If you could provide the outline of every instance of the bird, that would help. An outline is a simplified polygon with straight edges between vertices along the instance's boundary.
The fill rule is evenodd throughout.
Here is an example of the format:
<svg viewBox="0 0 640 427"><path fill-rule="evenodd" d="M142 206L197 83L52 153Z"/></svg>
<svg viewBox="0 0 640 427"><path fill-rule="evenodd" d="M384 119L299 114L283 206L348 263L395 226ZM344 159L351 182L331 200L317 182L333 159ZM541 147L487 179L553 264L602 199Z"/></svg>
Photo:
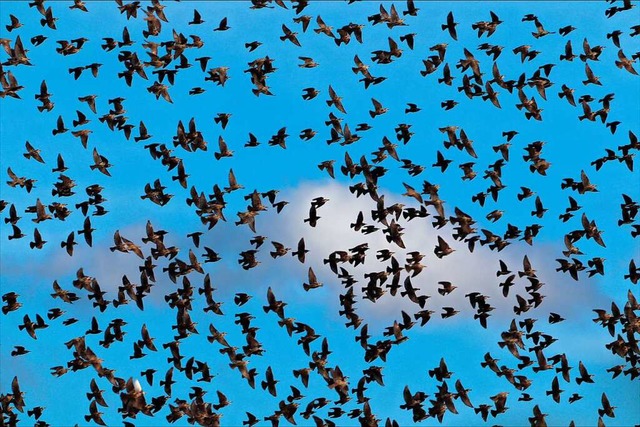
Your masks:
<svg viewBox="0 0 640 427"><path fill-rule="evenodd" d="M435 249L434 248L434 252L438 258L442 258L445 256L449 255L455 251L455 249L452 249L446 241L440 236L438 236L438 243Z"/></svg>
<svg viewBox="0 0 640 427"><path fill-rule="evenodd" d="M194 9L193 12L193 18L189 23L188 21L188 25L199 25L205 22L202 18L200 13L199 13L197 9Z"/></svg>
<svg viewBox="0 0 640 427"><path fill-rule="evenodd" d="M23 25L15 15L11 14L9 16L11 22L10 25L6 25L5 28L6 28L8 32L10 32L23 26Z"/></svg>
<svg viewBox="0 0 640 427"><path fill-rule="evenodd" d="M593 84L602 86L602 84L599 79L599 77L595 76L590 66L585 61L585 72L587 79L583 81L582 80L583 85Z"/></svg>
<svg viewBox="0 0 640 427"><path fill-rule="evenodd" d="M267 390L271 395L275 397L277 396L276 385L278 381L274 379L272 371L271 366L269 366L266 371L265 374L265 378L266 379L261 382L261 386L263 390Z"/></svg>
<svg viewBox="0 0 640 427"><path fill-rule="evenodd" d="M342 98L338 96L334 90L331 85L329 85L328 92L329 92L330 100L325 101L329 106L334 105L338 111L343 112L341 113L346 114L346 111L342 103Z"/></svg>
<svg viewBox="0 0 640 427"><path fill-rule="evenodd" d="M305 263L306 255L306 254L310 251L306 249L304 238L300 238L300 239L297 246L297 250L292 252L292 256L293 256L297 257L298 261L304 264Z"/></svg>
<svg viewBox="0 0 640 427"><path fill-rule="evenodd" d="M95 147L93 151L93 156L94 164L90 165L90 168L93 170L97 169L98 170L105 175L111 176L110 172L109 172L108 168L112 167L107 158L99 154Z"/></svg>
<svg viewBox="0 0 640 427"><path fill-rule="evenodd" d="M380 102L375 99L372 98L372 102L374 106L374 110L370 110L369 113L372 119L387 112L388 108L383 107L383 106Z"/></svg>
<svg viewBox="0 0 640 427"><path fill-rule="evenodd" d="M633 67L633 63L636 61L628 59L621 48L617 53L618 58L619 59L615 61L615 65L619 68L621 69L623 68L630 73L634 75L638 75L638 73Z"/></svg>
<svg viewBox="0 0 640 427"><path fill-rule="evenodd" d="M437 161L431 166L440 168L441 172L445 172L452 160L446 159L444 157L440 151L437 151Z"/></svg>
<svg viewBox="0 0 640 427"><path fill-rule="evenodd" d="M59 134L64 133L68 131L69 130L65 128L64 122L62 116L59 116L56 123L56 128L52 130L52 134L55 136Z"/></svg>
<svg viewBox="0 0 640 427"><path fill-rule="evenodd" d="M312 59L314 58L300 56L299 59L303 61L303 63L298 65L301 68L314 68L318 66L319 64Z"/></svg>
<svg viewBox="0 0 640 427"><path fill-rule="evenodd" d="M443 31L447 30L452 39L457 41L457 33L456 28L457 24L454 20L453 12L449 12L447 16L446 24L442 24L441 26Z"/></svg>
<svg viewBox="0 0 640 427"><path fill-rule="evenodd" d="M74 248L75 245L77 245L77 242L75 242L75 237L74 232L71 232L65 240L61 242L61 247L66 249L66 251L69 256L73 256Z"/></svg>
<svg viewBox="0 0 640 427"><path fill-rule="evenodd" d="M228 26L228 18L226 17L222 19L219 24L213 31L226 31L230 29L231 27Z"/></svg>
<svg viewBox="0 0 640 427"><path fill-rule="evenodd" d="M20 346L14 346L14 348L10 353L12 357L15 357L23 355L28 354L30 351L25 348L26 347Z"/></svg>
<svg viewBox="0 0 640 427"><path fill-rule="evenodd" d="M275 258L286 255L290 250L290 248L286 248L283 244L278 242L272 241L272 245L274 246L274 251L271 251L270 254L273 258Z"/></svg>
<svg viewBox="0 0 640 427"><path fill-rule="evenodd" d="M293 44L299 47L301 47L301 45L297 37L297 33L292 31L284 24L282 24L282 31L285 35L280 36L280 40L283 41L287 40L291 42Z"/></svg>
<svg viewBox="0 0 640 427"><path fill-rule="evenodd" d="M105 390L100 390L94 378L91 379L90 386L90 393L86 393L87 399L94 402L99 405L103 407L107 407L108 406L103 396L103 391Z"/></svg>
<svg viewBox="0 0 640 427"><path fill-rule="evenodd" d="M601 408L598 409L598 413L600 417L606 416L611 417L615 417L614 409L617 407L611 406L611 405L606 395L607 394L603 392L601 396Z"/></svg>
<svg viewBox="0 0 640 427"><path fill-rule="evenodd" d="M39 149L34 148L28 141L25 142L25 147L27 151L27 152L23 154L24 157L28 159L33 159L41 163L45 163L40 154L41 150Z"/></svg>
<svg viewBox="0 0 640 427"><path fill-rule="evenodd" d="M303 283L303 287L305 291L309 291L310 289L314 289L320 287L324 286L323 285L322 283L318 281L314 271L313 271L312 267L309 267L308 274L308 283Z"/></svg>

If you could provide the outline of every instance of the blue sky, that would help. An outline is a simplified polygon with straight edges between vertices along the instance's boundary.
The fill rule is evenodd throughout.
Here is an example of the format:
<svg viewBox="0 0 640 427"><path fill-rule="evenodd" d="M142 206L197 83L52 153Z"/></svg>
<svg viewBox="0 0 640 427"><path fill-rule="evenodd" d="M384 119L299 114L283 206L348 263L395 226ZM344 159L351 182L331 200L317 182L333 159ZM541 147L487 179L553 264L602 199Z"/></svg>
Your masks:
<svg viewBox="0 0 640 427"><path fill-rule="evenodd" d="M629 57L640 49L639 38L629 36L637 22L635 9L605 19L606 2L454 2L418 2L418 17L404 16L407 26L370 25L366 18L380 11L378 2L317 2L302 12L314 18L304 33L291 7L251 10L245 2L164 2L167 19L154 42L172 41L172 31L201 37L205 47L184 51L193 66L178 72L169 92L174 103L158 100L146 90L156 78L146 66L147 81L136 75L130 88L116 74L124 70L117 53L128 49L146 61L143 11L128 21L113 2L87 2L88 13L69 9L66 2L50 2L58 30L40 27L40 13L25 2L1 2L1 39L21 37L33 66L3 66L22 84L21 99L1 98L0 169L38 180L33 191L0 185L0 199L16 206L24 239L8 240L13 228L2 222L0 243L1 291L18 293L22 308L1 317L1 391L10 394L13 377L18 376L27 408L46 407L41 419L53 425L87 425L89 381L95 377L110 407L100 409L108 426L122 424L119 396L90 368L53 378L49 368L67 363L73 356L63 343L86 332L94 315L103 331L113 319L125 319L125 339L105 349L98 344L103 334L87 336L87 343L118 377L140 379L147 401L164 394L159 382L168 368L169 351L159 345L173 340L175 315L163 298L177 288L162 271L168 261L156 260L156 282L142 312L131 303L99 313L80 290L81 299L70 306L50 297L53 280L70 291L78 269L97 279L109 300L115 299L123 275L139 284L139 257L110 251L116 229L150 256L151 245L142 244L147 220L168 232L164 243L180 248L178 259L187 260L190 248L200 257L205 245L220 253L222 261L205 265L224 315L203 312L205 300L195 292L191 315L199 333L181 341L181 354L207 363L215 377L210 383L198 383L177 372L170 401L187 398L192 385L206 389L205 401L215 403L219 389L233 402L220 410L223 425L241 425L247 410L262 419L276 411L292 385L303 391L296 424L313 425L299 415L313 398L339 398L316 373L306 389L291 373L311 360L279 324L275 313L264 314L268 286L286 303L286 315L311 326L321 338L311 345L315 351L326 336L331 350L327 365L341 368L353 389L370 365L383 367L385 387L370 382L365 393L377 418L412 426L411 413L400 409L403 387L434 396L440 383L426 374L444 358L453 374L447 382L451 391L458 378L468 389L473 405L492 404L490 397L507 390L509 409L488 422L501 425L526 425L536 404L547 416L548 425L596 425L602 392L617 409L606 425L630 425L640 420L639 385L623 374L614 380L606 370L625 361L604 347L614 339L594 321L593 309L610 310L612 301L624 308L629 290L637 295L635 286L623 278L632 259L640 266L640 251L628 224L618 228L623 193L638 201L640 193L637 164L632 173L619 161L608 162L597 173L590 162L629 142L629 130L639 135L639 77L615 66L618 50L605 35L619 28L622 51ZM338 172L347 151L353 160L372 159L384 136L398 143L398 156L426 167L423 173L413 178L390 157L379 164L388 170L377 185L386 203L418 207L416 200L405 196L404 182L419 190L425 180L437 185L448 217L456 206L476 219L476 228L503 234L510 223L521 229L536 222L543 227L531 246L516 240L499 254L477 244L473 254L451 237L451 225L434 230L431 218L402 221L406 250L386 241L381 230L366 236L349 228L360 210L369 225L375 204L367 195L356 199L347 189L364 178L351 179ZM375 343L404 311L413 314L419 309L405 298L387 293L375 303L361 297L365 273L384 270L388 263L376 261L375 251L389 247L403 266L406 253L415 250L425 254L425 269L412 283L430 298L425 308L435 312L429 324L403 332L409 340L393 347L386 361L365 362L355 332L339 314L339 295L346 291L323 261L332 251L348 249L366 241L370 247L364 267L346 267L359 281L354 287L357 311ZM543 352L548 357L564 353L573 369L559 404L546 395L556 374L553 369L534 373L530 366L518 372L532 380L530 402L517 401L522 392L480 365L486 352L514 370L519 361L497 344L510 322L538 318L534 329L558 339ZM484 42L505 47L497 62L506 80L532 75L541 65L553 63L546 102L531 87L523 89L542 109L542 121L528 120L515 107L519 98L496 86L502 109L457 91L463 76L455 66L468 48L479 61L484 81L490 80L493 61L476 47ZM234 315L249 311L265 354L248 358L260 382L269 365L278 381L278 397L248 386L207 338L209 323L224 332L233 347L247 344ZM575 244L584 254L578 259L605 258L605 275L588 278L584 270L577 282L557 270L565 234L580 228L583 211L602 230L606 248L584 238ZM271 208L256 217L256 233L268 237L258 254L259 267L244 272L237 262L239 252L250 249L251 230L235 225L236 213L247 209L244 196L254 191L279 190L278 199L290 202L279 215ZM186 124L193 118L208 144L208 151L175 150L190 177L185 191L143 145L162 142L170 148L179 120ZM495 274L501 259L516 273L526 253L543 283L544 304L518 317L513 313L516 293L526 297L525 279L517 279L508 298L503 298ZM185 201L192 186L208 194L216 184L225 188L230 168L244 188L226 196L225 220L209 231ZM594 111L605 94L615 93L607 121L621 121L614 135L601 123L577 120L582 111L556 96L563 84L575 89L575 98L591 94ZM473 203L471 197L492 184L482 173L501 156L491 148L504 142L502 131L518 130L501 176L504 187L497 202ZM128 123L136 127L142 120L153 138L137 144L97 120L109 111L108 99L122 97ZM91 249L78 234L85 218L74 205L86 200L85 186L102 185L107 215L90 217L95 230ZM583 61L558 61L569 39L575 54L582 53L582 39L605 47L598 61L588 61L603 86L586 85ZM353 145L325 144L331 133L324 123L331 111L353 130L364 121L373 127ZM316 15L335 30L351 22L364 24L363 42L337 46L328 36L314 33ZM247 62L269 55L277 70L267 78L273 96L253 96ZM444 64L432 75L420 76L431 46L448 42L445 60L455 77L451 87L438 83ZM59 200L74 212L64 221L52 220L34 224L25 209L39 198L45 205ZM78 109L87 115L92 133L86 150L70 133L52 136L59 115L70 130ZM57 198L50 192L59 175L51 171L60 152L76 185L74 197ZM459 126L473 140L477 158L442 145L444 126ZM494 309L485 330L477 323L465 294L476 291L489 296ZM541 155L552 164L546 176L530 173L524 148L534 141L546 141ZM304 265L291 256L271 259L272 240L293 248L303 236L310 252ZM228 66L230 78L223 88L206 81L195 58L210 55L209 68ZM141 198L146 184L158 179L174 197L163 208ZM443 425L483 425L481 418L457 399L458 414L446 413ZM137 360L128 359L145 323L159 350ZM600 191L582 194L559 188L564 177L578 180L583 169ZM365 89L351 70L356 54L383 83ZM371 51L388 48L388 36L397 41L404 53L389 64L373 64ZM50 327L37 331L37 341L18 329L24 315L43 315ZM470 24L490 19L490 9L503 21L493 36L478 38ZM532 217L535 197L517 201L521 185L533 189L548 210L542 219ZM126 25L135 44L106 52L100 48L104 36L120 40ZM63 56L55 52L57 40L89 39L76 55ZM303 222L313 198L327 197L315 229ZM34 97L45 79L55 108L40 114ZM111 178L91 169L93 147L109 159ZM167 405L153 417L138 414L135 425L164 425L169 411ZM75 81L67 69L96 62L103 64L96 79L87 71ZM439 28L451 10L459 24L457 42ZM567 224L559 221L570 195L583 207ZM439 260L432 251L440 235L457 251ZM525 44L542 53L525 64L511 50ZM406 145L396 141L394 128L401 123L411 124L412 140ZM342 98L347 115L326 104L330 84ZM305 293L302 287L311 266L324 286ZM530 12L553 34L535 39L535 23L521 21ZM282 23L298 34L302 48L280 40ZM23 157L25 140L41 151L45 165ZM575 384L580 360L594 376L594 384ZM457 165L474 160L477 178L465 182ZM266 142L284 126L288 132L286 150ZM234 156L215 160L218 137L222 135ZM72 230L76 232L76 250L70 258L60 244ZM36 226L47 242L40 251L28 248ZM335 181L316 167L324 160L336 160ZM438 150L453 162L444 173L433 167ZM450 296L438 295L438 282L448 280L459 286ZM235 292L247 292L254 297L242 308L232 303ZM76 98L97 94L97 115ZM300 98L303 87L316 87L321 93L309 102ZM414 50L399 42L400 35L417 32ZM372 97L390 110L371 119ZM298 68L300 56L313 58L320 66L310 69ZM153 387L141 378L141 370L157 368ZM233 114L225 130L212 119L219 113ZM67 311L61 318L48 320L45 313L55 306ZM203 231L200 248L195 248L186 234ZM307 143L297 136L308 127L319 133ZM484 217L496 208L505 213L494 225ZM8 33L9 14L17 16L23 26ZM195 290L202 285L203 276L193 271L188 276ZM560 313L566 320L556 325L546 322L550 312ZM262 143L257 148L244 148L250 132ZM460 314L442 320L442 307L454 307ZM195 7L206 23L189 27ZM15 358L9 355L16 344L31 351ZM225 16L231 29L223 32L212 31ZM28 40L39 33L48 39L34 48ZM403 114L409 101L423 109L416 114ZM577 28L564 38L556 31L569 24ZM446 112L439 103L451 99L460 104ZM243 44L256 40L264 44L250 53ZM334 421L340 425L359 425L346 416ZM195 85L207 90L196 97L187 94ZM566 400L575 392L584 397L571 405ZM344 411L360 407L354 395ZM332 402L315 414L325 419ZM61 323L72 316L80 320L69 327ZM420 424L439 424L434 417ZM187 425L186 415L175 425ZM18 418L30 423L26 412Z"/></svg>

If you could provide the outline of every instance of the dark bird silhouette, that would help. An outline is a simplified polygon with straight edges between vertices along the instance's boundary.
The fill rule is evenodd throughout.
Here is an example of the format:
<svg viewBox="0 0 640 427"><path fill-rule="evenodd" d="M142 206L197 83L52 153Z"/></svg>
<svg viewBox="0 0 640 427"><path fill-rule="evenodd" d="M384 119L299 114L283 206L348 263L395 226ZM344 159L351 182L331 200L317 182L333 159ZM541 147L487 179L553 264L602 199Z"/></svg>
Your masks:
<svg viewBox="0 0 640 427"><path fill-rule="evenodd" d="M454 13L450 12L447 16L446 24L442 24L441 26L443 31L447 30L452 38L457 41L457 33L456 28L457 24L454 20L453 14Z"/></svg>

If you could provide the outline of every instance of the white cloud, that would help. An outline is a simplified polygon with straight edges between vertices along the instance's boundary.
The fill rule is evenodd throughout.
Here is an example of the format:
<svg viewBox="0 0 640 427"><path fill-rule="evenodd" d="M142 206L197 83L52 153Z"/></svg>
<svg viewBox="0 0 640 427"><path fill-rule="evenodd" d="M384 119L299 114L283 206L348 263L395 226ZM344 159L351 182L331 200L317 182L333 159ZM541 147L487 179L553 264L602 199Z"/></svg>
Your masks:
<svg viewBox="0 0 640 427"><path fill-rule="evenodd" d="M524 278L517 278L508 298L504 298L499 284L506 276L496 277L500 259L506 262L513 274L522 269L522 258L527 253L539 278L545 285L540 292L547 296L539 309L530 312L532 316L547 315L549 311L583 313L585 305L597 300L598 294L587 278L576 283L566 275L555 272L555 259L561 248L532 246L520 242L512 244L499 253L477 244L472 254L465 244L451 238L452 228L448 226L436 230L431 225L433 217L417 218L408 222L401 217L398 221L404 228L405 250L386 240L381 229L367 236L350 228L361 210L366 224L381 225L371 219L371 211L376 205L367 195L356 199L346 187L334 182L320 184L304 183L280 197L291 202L278 216L268 213L258 218L258 231L294 249L300 237L304 237L309 254L307 259L320 279L336 295L344 290L327 265L321 262L335 250L345 250L366 242L369 247L365 263L355 268L345 264L345 268L359 280L354 289L359 296L361 287L367 284L363 276L367 272L384 270L390 261L380 262L374 257L379 249L391 249L400 265L404 266L407 252L418 251L426 256L422 262L427 267L411 281L424 294L431 296L426 308L436 311L433 321L438 321L441 306L452 306L462 312L446 322L472 318L472 309L465 295L471 292L479 292L490 297L489 303L497 308L490 314L510 319L514 317L513 308L516 293L527 297L524 287L530 283ZM362 316L371 316L391 323L403 310L416 312L417 306L398 294L394 297L388 294L373 304L366 300L358 304ZM271 261L263 248L262 259L265 265L259 266L256 271L264 268L271 270L273 265L299 275L301 284L306 276L306 267L299 267L297 261L279 259ZM312 198L324 197L330 200L317 211L320 219L314 229L302 220L308 216ZM433 251L440 235L457 251L439 260ZM450 281L459 288L444 298L437 293L438 281ZM413 206L416 201L388 192L385 197L387 206L398 202ZM567 300L567 292L581 290L572 294L571 304ZM486 225L477 224L478 230ZM403 272L401 283L407 275Z"/></svg>

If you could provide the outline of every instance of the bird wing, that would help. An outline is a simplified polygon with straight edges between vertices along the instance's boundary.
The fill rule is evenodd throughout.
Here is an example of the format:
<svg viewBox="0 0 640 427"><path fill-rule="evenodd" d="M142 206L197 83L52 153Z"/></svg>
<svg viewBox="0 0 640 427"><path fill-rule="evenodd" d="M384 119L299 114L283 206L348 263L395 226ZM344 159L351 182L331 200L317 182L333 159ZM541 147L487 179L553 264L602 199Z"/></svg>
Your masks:
<svg viewBox="0 0 640 427"><path fill-rule="evenodd" d="M308 274L309 284L316 284L317 282L317 278L315 273L311 267L309 267Z"/></svg>

